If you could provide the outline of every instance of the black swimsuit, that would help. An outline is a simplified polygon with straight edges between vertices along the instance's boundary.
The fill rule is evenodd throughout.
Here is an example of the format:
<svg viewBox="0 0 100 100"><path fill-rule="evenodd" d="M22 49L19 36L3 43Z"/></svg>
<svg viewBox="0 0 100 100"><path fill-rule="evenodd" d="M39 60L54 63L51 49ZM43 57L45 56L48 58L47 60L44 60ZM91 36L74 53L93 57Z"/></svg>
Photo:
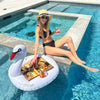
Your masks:
<svg viewBox="0 0 100 100"><path fill-rule="evenodd" d="M48 37L47 36L47 31L46 33L43 29L44 38ZM50 29L49 34L50 36L52 34ZM42 39L42 37L40 35L39 37Z"/></svg>
<svg viewBox="0 0 100 100"><path fill-rule="evenodd" d="M43 43L43 47L48 46L55 47L55 41L53 39L52 41L47 43Z"/></svg>
<svg viewBox="0 0 100 100"><path fill-rule="evenodd" d="M55 47L55 41L53 39L52 41L47 43L43 43L43 47L48 46ZM47 36L47 31L46 33L43 29L44 37L45 39ZM50 36L52 34L50 29L49 34ZM42 39L42 37L40 35L39 37ZM39 26L38 24L37 26Z"/></svg>

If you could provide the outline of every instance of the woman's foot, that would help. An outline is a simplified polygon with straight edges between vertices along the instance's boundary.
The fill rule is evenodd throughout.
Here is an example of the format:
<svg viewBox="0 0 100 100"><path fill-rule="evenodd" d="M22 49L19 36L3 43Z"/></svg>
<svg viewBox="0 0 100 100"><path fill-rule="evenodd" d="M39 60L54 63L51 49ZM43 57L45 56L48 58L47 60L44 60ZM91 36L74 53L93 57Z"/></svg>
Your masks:
<svg viewBox="0 0 100 100"><path fill-rule="evenodd" d="M92 68L91 68L82 64L81 66L82 66L86 69L92 72L98 72L99 70L100 69Z"/></svg>
<svg viewBox="0 0 100 100"><path fill-rule="evenodd" d="M83 64L86 64L86 62L81 60L82 59L78 59L79 62Z"/></svg>
<svg viewBox="0 0 100 100"><path fill-rule="evenodd" d="M82 65L83 64L86 64L86 62L81 60Z"/></svg>
<svg viewBox="0 0 100 100"><path fill-rule="evenodd" d="M82 60L76 55L75 58L82 64L86 64L86 62Z"/></svg>
<svg viewBox="0 0 100 100"><path fill-rule="evenodd" d="M88 68L86 69L92 72L98 72L100 70L98 69L92 68Z"/></svg>

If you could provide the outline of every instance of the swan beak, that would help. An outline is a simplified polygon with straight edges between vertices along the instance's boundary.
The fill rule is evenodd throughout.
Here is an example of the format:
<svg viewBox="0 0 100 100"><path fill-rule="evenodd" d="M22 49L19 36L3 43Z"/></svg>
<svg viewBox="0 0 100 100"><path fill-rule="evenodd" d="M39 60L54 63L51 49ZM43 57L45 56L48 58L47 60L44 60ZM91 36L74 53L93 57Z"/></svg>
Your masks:
<svg viewBox="0 0 100 100"><path fill-rule="evenodd" d="M10 58L11 61L15 56L17 53L12 53L11 57Z"/></svg>

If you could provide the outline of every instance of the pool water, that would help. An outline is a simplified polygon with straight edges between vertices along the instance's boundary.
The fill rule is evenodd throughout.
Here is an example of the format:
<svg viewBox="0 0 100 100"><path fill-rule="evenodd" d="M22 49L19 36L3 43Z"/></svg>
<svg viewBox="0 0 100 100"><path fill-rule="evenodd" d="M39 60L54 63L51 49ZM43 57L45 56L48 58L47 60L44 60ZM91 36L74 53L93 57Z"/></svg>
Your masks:
<svg viewBox="0 0 100 100"><path fill-rule="evenodd" d="M77 51L78 56L85 61L86 61L86 65L91 67L94 68L98 68L100 70L100 51L100 27L100 6L96 5L90 5L78 4L64 3L48 2L50 3L41 6L35 9L46 9L50 11L64 12L69 13L84 14L88 15L92 15L92 18L90 22L83 38L79 47ZM68 74L68 86L67 86L65 91L63 95L61 100L100 100L100 71L96 73L94 73L87 71L83 68L72 63L71 67ZM48 6L48 7L45 5L51 5L52 3L52 6Z"/></svg>
<svg viewBox="0 0 100 100"><path fill-rule="evenodd" d="M36 42L35 41L35 29L38 23L37 24L36 17L38 15L30 12L25 12L27 13L17 15L11 18L4 20L0 22L2 24L3 22L3 27L1 26L0 30L1 34L9 35L12 36L20 38L25 39L32 41ZM64 36L74 23L75 22L77 18L61 16L52 16L52 20L50 22L50 28L52 33L57 27L58 29L58 26L61 30L60 34L61 33L62 34L57 35L57 34L52 35L53 39L56 40ZM8 23L9 24L5 24L5 22L8 22ZM13 22L9 23L11 21ZM41 39L40 42L41 44Z"/></svg>
<svg viewBox="0 0 100 100"><path fill-rule="evenodd" d="M0 46L0 56L1 54L0 59L0 77L1 75L0 80L0 100L61 100L63 94L65 90L65 88L67 85L67 77L65 76L68 76L63 73L65 72L62 72L61 68L60 71L60 72L57 78L51 83L47 86L36 91L33 91L29 92L23 91L17 88L13 85L9 79L8 75L8 71L11 64L14 63L15 60L18 56L15 57L13 61L12 59L10 62L10 58L12 51L12 49L10 48L5 47L1 45ZM64 67L66 68L66 65L65 65L58 63L57 62L58 66ZM66 69L66 74L68 73L69 68ZM28 57L31 54L27 54Z"/></svg>
<svg viewBox="0 0 100 100"><path fill-rule="evenodd" d="M68 74L68 84L69 84L63 96L63 99L61 100L100 100L100 71L99 72L95 73L93 73L89 71L87 71L83 68L74 64L72 64L70 70ZM77 53L81 59L85 60L86 61L86 65L91 67L94 68L98 68L100 70L100 47L99 49L100 43L100 36L98 28L99 28L95 23L91 23L91 21L85 33L85 34L79 47Z"/></svg>

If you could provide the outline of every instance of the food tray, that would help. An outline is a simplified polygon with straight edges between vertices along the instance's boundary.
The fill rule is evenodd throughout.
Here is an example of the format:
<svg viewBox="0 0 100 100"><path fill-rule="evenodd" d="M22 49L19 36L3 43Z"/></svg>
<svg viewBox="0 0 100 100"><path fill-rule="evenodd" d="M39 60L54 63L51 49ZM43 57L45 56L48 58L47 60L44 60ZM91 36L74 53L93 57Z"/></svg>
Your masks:
<svg viewBox="0 0 100 100"><path fill-rule="evenodd" d="M32 66L30 66L30 62L32 61L30 61L27 63L22 65L21 70L21 71L27 80L29 81L34 78L38 76L39 76L40 71L45 69L47 71L53 68L54 66L51 65L51 64L41 57L38 57L37 60L37 64L36 64Z"/></svg>

